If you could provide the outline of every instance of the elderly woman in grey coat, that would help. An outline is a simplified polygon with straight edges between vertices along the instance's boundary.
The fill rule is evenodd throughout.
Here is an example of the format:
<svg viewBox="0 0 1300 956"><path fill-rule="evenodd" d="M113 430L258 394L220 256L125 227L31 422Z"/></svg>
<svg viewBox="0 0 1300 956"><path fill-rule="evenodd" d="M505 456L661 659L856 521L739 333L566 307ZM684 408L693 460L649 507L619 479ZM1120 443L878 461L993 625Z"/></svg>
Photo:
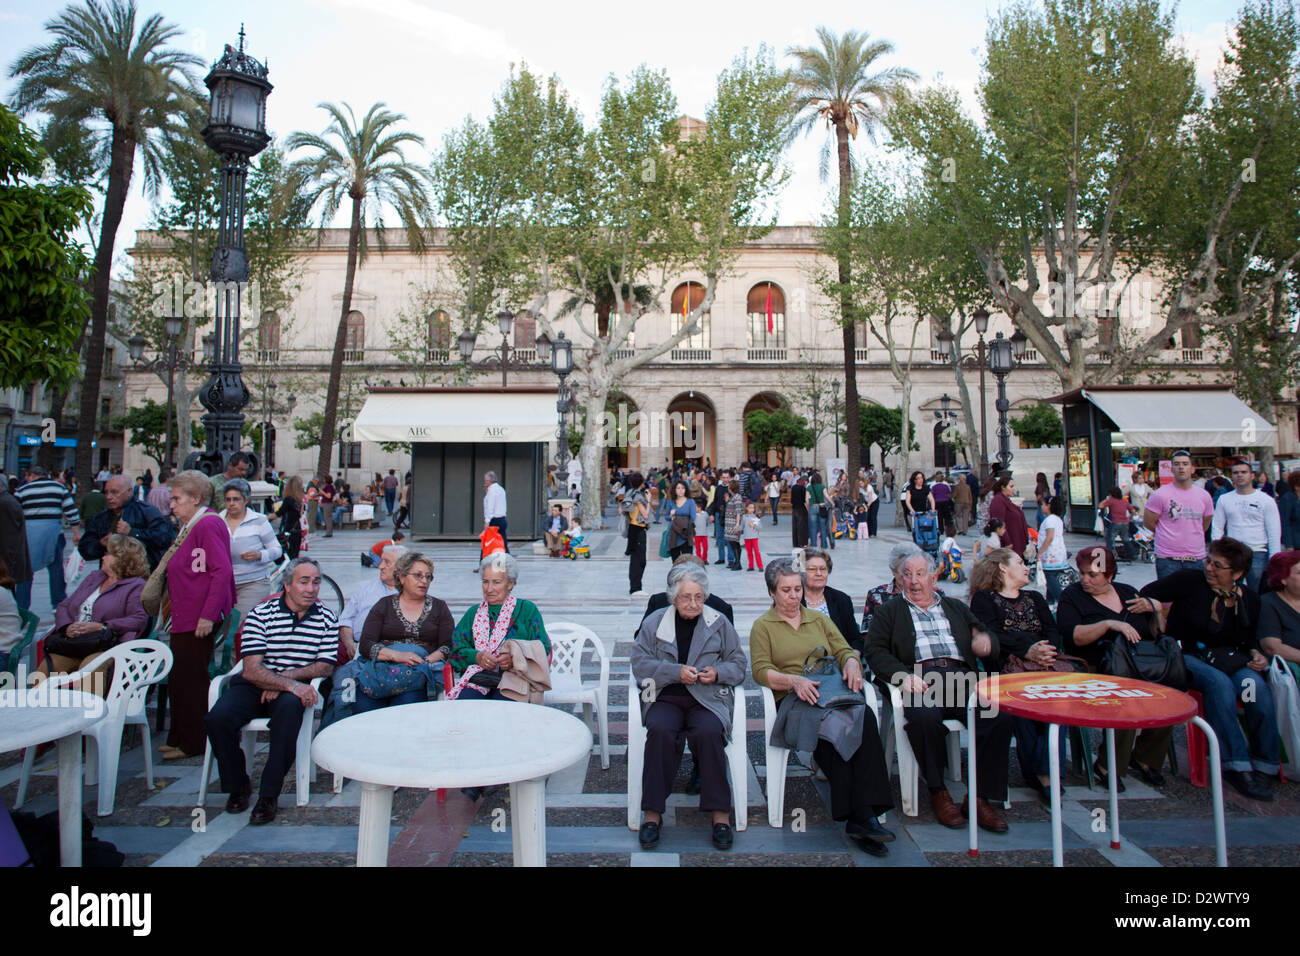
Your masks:
<svg viewBox="0 0 1300 956"><path fill-rule="evenodd" d="M674 566L668 573L667 588L670 606L649 615L642 623L630 656L632 672L642 690L641 703L647 736L642 785L642 810L645 815L638 834L642 847L649 849L658 844L663 810L683 752L683 737L689 743L701 776L701 810L712 812L712 841L718 849L728 849L733 841L730 819L731 795L724 748L733 730L731 722L735 689L743 685L747 661L737 632L724 616L704 603L709 591L708 571L690 562Z"/></svg>

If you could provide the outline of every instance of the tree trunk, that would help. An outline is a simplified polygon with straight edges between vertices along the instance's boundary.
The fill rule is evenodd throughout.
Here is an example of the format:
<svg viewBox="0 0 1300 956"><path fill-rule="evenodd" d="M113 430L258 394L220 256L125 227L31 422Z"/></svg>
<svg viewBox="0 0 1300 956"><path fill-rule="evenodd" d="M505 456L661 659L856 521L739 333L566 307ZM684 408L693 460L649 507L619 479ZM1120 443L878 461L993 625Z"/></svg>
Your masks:
<svg viewBox="0 0 1300 956"><path fill-rule="evenodd" d="M121 221L133 170L135 142L116 126L113 131L108 186L102 218L92 289L91 328L85 359L85 373L81 383L75 468L79 499L93 486L92 458L93 454L92 443L96 437L110 290L111 272L116 233Z"/></svg>
<svg viewBox="0 0 1300 956"><path fill-rule="evenodd" d="M336 333L327 389L322 432L316 472L318 476L328 476L332 473L330 469L330 455L336 443L338 401L342 375L343 355L346 342L347 321L351 306L361 233L361 197L354 194L352 198L352 209L345 283L340 318Z"/></svg>
<svg viewBox="0 0 1300 956"><path fill-rule="evenodd" d="M983 423L976 424L969 388L961 363L961 357L958 348L958 341L962 330L960 328L958 334L949 344L950 355L958 388L963 417L965 425L963 446L967 461L976 475L980 476L979 436Z"/></svg>
<svg viewBox="0 0 1300 956"><path fill-rule="evenodd" d="M606 428L601 422L610 387L608 368L602 363L595 369L588 368L583 390L585 411L585 420L582 446L579 451L579 459L582 465L581 520L584 528L594 529L600 526L603 515L602 474L604 467L602 456L606 450Z"/></svg>
<svg viewBox="0 0 1300 956"><path fill-rule="evenodd" d="M849 481L851 499L856 501L858 497L858 473L862 458L859 398L856 376L856 335L850 289L851 273L849 253L846 242L841 241L838 259L838 279L841 291L840 300L845 380L845 397L846 461L845 466ZM851 167L847 126L837 121L836 130L839 175L838 226L843 236L849 226L850 219Z"/></svg>
<svg viewBox="0 0 1300 956"><path fill-rule="evenodd" d="M898 466L895 472L895 489L901 491L897 503L899 524L904 525L903 516L905 512L902 502L902 495L910 483L908 479L910 471L910 407L911 387L909 374L899 378L901 387L900 420L900 450L898 454Z"/></svg>

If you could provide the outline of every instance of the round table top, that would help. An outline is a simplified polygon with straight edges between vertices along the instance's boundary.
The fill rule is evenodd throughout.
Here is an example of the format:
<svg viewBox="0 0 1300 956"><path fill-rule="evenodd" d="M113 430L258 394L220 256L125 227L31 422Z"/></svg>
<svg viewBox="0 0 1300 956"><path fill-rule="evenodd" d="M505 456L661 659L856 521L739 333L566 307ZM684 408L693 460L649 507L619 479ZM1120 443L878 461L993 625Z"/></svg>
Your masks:
<svg viewBox="0 0 1300 956"><path fill-rule="evenodd" d="M576 763L591 751L591 730L573 715L542 705L502 701L443 701L394 706L354 715L330 725L314 739L311 758L324 769L358 781L398 787L445 788L489 786L539 778Z"/></svg>
<svg viewBox="0 0 1300 956"><path fill-rule="evenodd" d="M6 752L57 740L84 730L106 716L105 700L98 696L60 687L48 692L39 687L21 691L13 690L0 691L0 752Z"/></svg>
<svg viewBox="0 0 1300 956"><path fill-rule="evenodd" d="M1197 713L1197 704L1188 694L1162 685L1127 678L1085 673L1023 672L983 678L978 684L981 700L995 702L999 709L1013 715L1060 725L1121 729L1139 729L1184 723Z"/></svg>

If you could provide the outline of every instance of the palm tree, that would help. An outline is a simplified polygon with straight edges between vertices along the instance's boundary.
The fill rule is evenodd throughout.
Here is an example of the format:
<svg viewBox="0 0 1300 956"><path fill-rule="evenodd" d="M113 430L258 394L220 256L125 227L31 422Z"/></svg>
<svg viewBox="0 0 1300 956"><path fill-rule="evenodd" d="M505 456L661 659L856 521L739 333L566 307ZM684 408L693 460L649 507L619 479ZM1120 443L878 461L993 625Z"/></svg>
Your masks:
<svg viewBox="0 0 1300 956"><path fill-rule="evenodd" d="M388 110L383 102L374 104L358 125L350 105L318 104L332 119L324 134L294 133L286 142L287 151L308 150L309 154L293 162L290 171L301 185L310 209L319 209L322 230L331 222L346 197L351 200L347 265L341 312L333 350L316 474L330 474L330 455L337 429L337 411L347 330L357 263L367 255L366 223L373 219L376 242L383 251L383 213L386 206L396 210L412 251L420 254L426 246L424 227L430 223L430 175L424 167L407 162L402 150L405 145L424 147L424 138L412 132L395 130L407 117Z"/></svg>
<svg viewBox="0 0 1300 956"><path fill-rule="evenodd" d="M799 63L793 75L796 92L794 107L796 113L795 132L809 133L822 121L834 131L839 180L837 224L841 237L846 234L850 219L850 198L854 165L849 142L862 129L874 143L875 132L892 104L905 94L906 84L919 78L914 71L896 66L872 73L874 61L895 51L892 42L880 39L869 41L867 31L848 31L838 38L826 27L816 28L821 47L790 48L787 52ZM840 240L837 253L845 377L846 467L855 501L857 496L857 477L862 455L859 421L859 401L856 374L855 320L850 293L851 272L847 246ZM824 155L822 169L824 179L828 164Z"/></svg>
<svg viewBox="0 0 1300 956"><path fill-rule="evenodd" d="M89 138L98 170L107 172L107 186L92 281L91 325L80 395L76 472L78 485L83 491L91 487L92 444L98 412L115 239L130 186L137 149L142 153L146 190L154 196L161 181L162 137L184 134L184 116L199 109L196 79L190 68L204 65L195 55L166 48L182 31L178 26L164 23L160 15L149 16L137 32L135 0L87 0L83 6L70 6L45 25L53 41L23 53L11 66L10 77L20 79L10 103L22 115L36 110L49 115L51 132Z"/></svg>

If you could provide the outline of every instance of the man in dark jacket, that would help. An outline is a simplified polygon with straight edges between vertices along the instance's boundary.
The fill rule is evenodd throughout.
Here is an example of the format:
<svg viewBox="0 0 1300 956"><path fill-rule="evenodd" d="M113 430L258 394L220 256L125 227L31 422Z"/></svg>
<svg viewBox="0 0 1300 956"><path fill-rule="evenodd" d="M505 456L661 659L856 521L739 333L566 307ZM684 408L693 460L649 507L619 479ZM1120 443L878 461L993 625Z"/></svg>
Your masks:
<svg viewBox="0 0 1300 956"><path fill-rule="evenodd" d="M963 810L955 805L944 784L947 730L943 722L949 718L966 722L966 704L978 678L977 659L985 660L987 668L995 668L999 655L998 641L961 601L936 594L938 571L932 556L922 552L907 557L903 564L903 585L900 596L882 605L873 616L867 638L866 659L875 676L901 688L904 704L905 728L939 823L956 830L964 826ZM978 769L977 820L981 828L998 833L1007 831L1008 824L989 802L1006 799L1012 720L1010 714L985 711L977 715L975 743Z"/></svg>
<svg viewBox="0 0 1300 956"><path fill-rule="evenodd" d="M151 569L156 566L173 539L174 533L168 521L153 507L137 500L132 495L132 482L125 476L117 475L106 481L104 492L109 507L94 515L88 522L77 548L86 561L98 560L105 554L108 537L114 533L125 534L137 539L144 545Z"/></svg>
<svg viewBox="0 0 1300 956"><path fill-rule="evenodd" d="M19 584L31 582L33 576L28 548L25 517L21 503L17 499L9 490L8 483L4 482L0 486L0 554L2 554L10 576Z"/></svg>

